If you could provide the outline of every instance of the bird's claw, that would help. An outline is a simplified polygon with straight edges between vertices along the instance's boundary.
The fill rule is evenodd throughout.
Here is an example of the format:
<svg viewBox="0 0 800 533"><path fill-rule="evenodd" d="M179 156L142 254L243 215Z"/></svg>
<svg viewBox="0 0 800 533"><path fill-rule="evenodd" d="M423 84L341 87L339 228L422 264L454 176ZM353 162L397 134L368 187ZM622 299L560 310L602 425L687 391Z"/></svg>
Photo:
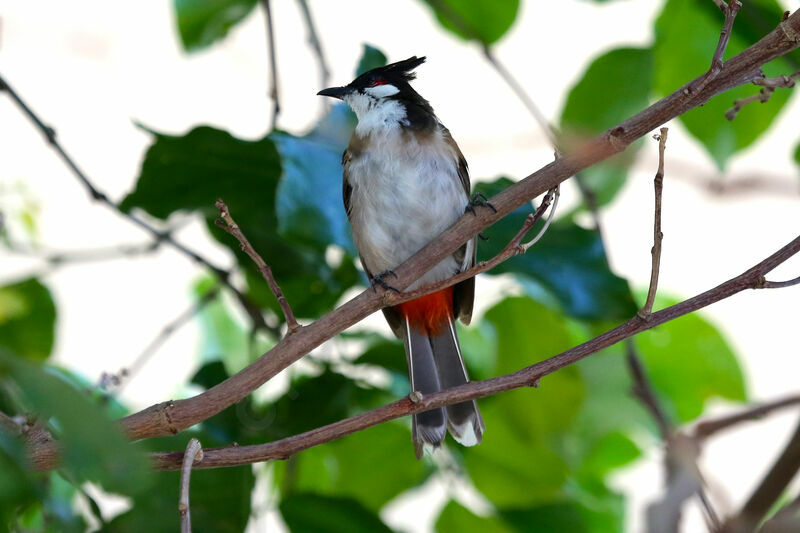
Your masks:
<svg viewBox="0 0 800 533"><path fill-rule="evenodd" d="M495 213L497 213L497 209L493 206L483 194L479 193L475 193L472 197L470 201L465 208L465 212L469 212L476 216L475 207L485 207L491 209Z"/></svg>
<svg viewBox="0 0 800 533"><path fill-rule="evenodd" d="M374 292L376 292L376 285L380 285L383 289L392 291L399 294L401 291L390 285L386 282L384 278L388 275L394 276L394 278L398 278L397 274L393 270L388 269L374 276L370 281L371 286Z"/></svg>

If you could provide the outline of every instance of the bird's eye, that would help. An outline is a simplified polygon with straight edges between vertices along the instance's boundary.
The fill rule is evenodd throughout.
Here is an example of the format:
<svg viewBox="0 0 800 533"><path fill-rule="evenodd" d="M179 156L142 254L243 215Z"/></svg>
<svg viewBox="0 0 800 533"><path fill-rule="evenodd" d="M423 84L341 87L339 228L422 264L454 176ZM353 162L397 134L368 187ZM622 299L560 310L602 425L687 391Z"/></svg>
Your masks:
<svg viewBox="0 0 800 533"><path fill-rule="evenodd" d="M389 83L385 80L381 78L376 78L372 79L370 84L369 87L375 87L381 85L383 85Z"/></svg>

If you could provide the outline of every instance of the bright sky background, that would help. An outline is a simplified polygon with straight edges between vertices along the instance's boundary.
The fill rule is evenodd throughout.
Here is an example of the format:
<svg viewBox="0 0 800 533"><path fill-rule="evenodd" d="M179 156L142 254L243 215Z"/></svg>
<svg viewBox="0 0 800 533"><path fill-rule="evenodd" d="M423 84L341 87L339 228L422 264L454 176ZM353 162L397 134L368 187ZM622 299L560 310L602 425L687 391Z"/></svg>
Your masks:
<svg viewBox="0 0 800 533"><path fill-rule="evenodd" d="M181 52L170 2L0 0L0 72L58 133L59 139L97 186L119 199L133 186L149 137L133 125L134 121L177 135L200 123L218 126L244 138L259 138L267 131L271 105L266 97L268 77L263 13L257 10L223 42L190 57ZM432 104L467 156L475 180L501 176L524 177L552 159L552 151L529 114L483 59L480 51L443 32L422 2L315 0L310 3L332 70L331 85L349 82L364 42L379 46L393 60L428 55L415 86ZM789 156L799 139L800 97L793 97L768 135L729 165L732 176L766 176L785 184L785 192L718 197L691 183L717 176L713 162L677 122L669 124L663 219L665 237L661 273L661 289L687 298L746 270L796 236L800 229L799 171ZM189 260L164 246L157 254L140 258L63 267L45 276L59 309L55 360L94 380L129 364L159 330L189 306L189 284L202 274ZM568 90L596 54L619 45L647 45L661 2L622 0L602 6L575 0L543 3L527 0L513 29L495 50L547 116L556 120ZM89 200L79 184L22 115L0 93L0 187L21 186L40 204L39 241L48 248L68 250L147 241L145 233ZM727 336L743 363L753 400L766 400L797 391L800 368L796 307L800 288L742 293L702 312ZM792 429L796 415L790 412L719 436L704 451L702 464L722 513L738 508ZM649 277L652 230L652 177L656 167L656 142L646 144L627 186L602 218L613 270L644 288ZM310 127L320 111L318 72L295 1L274 2L282 108L278 127L299 134ZM182 394L180 386L195 370L199 332L193 324L178 331L125 390L124 400L136 409ZM654 450L646 459L618 475L614 484L628 493L630 531L639 531L644 505L661 493L661 452ZM439 477L426 484L418 496L392 506L383 516L391 525L426 532L452 486ZM202 225L195 220L181 229L176 237L221 264L231 265L231 257L208 240ZM0 284L43 268L36 260L5 255L0 259ZM477 308L486 310L508 287L483 281ZM797 257L774 274L772 279L788 279L800 273ZM265 513L250 529L259 530L276 522L273 513ZM565 202L575 200L574 186L564 186ZM692 509L688 517L697 526L700 514ZM725 412L726 406L714 405L710 412ZM798 1L784 2L785 7L796 9Z"/></svg>

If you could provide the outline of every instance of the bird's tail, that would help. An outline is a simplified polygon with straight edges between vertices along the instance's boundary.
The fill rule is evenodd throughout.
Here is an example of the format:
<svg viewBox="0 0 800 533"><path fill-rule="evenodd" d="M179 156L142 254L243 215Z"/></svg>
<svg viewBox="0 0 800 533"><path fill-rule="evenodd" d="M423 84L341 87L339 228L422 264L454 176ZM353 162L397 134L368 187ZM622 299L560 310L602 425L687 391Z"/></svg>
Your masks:
<svg viewBox="0 0 800 533"><path fill-rule="evenodd" d="M399 309L404 319L406 353L412 390L420 392L425 395L468 382L468 377L461 354L454 321L452 288L448 288L400 305ZM447 428L458 442L467 446L478 444L481 440L484 429L483 421L475 401L471 400L413 415L412 430L416 455L420 459L426 447L435 448L442 444Z"/></svg>

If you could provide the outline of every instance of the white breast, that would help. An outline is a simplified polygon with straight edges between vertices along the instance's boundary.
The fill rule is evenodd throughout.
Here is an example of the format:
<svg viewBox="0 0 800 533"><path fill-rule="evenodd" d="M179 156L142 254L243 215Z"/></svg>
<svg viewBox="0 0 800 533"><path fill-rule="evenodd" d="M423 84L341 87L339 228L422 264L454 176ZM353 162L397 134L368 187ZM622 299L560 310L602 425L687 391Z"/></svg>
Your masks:
<svg viewBox="0 0 800 533"><path fill-rule="evenodd" d="M456 154L438 131L429 142L418 142L414 135L404 134L400 128L380 128L371 132L366 150L349 163L348 173L352 190L350 205L354 239L365 266L373 275L396 267L448 227L464 213L469 200L458 175ZM449 256L414 284L410 288L448 278L465 267ZM466 256L471 258L471 248Z"/></svg>

